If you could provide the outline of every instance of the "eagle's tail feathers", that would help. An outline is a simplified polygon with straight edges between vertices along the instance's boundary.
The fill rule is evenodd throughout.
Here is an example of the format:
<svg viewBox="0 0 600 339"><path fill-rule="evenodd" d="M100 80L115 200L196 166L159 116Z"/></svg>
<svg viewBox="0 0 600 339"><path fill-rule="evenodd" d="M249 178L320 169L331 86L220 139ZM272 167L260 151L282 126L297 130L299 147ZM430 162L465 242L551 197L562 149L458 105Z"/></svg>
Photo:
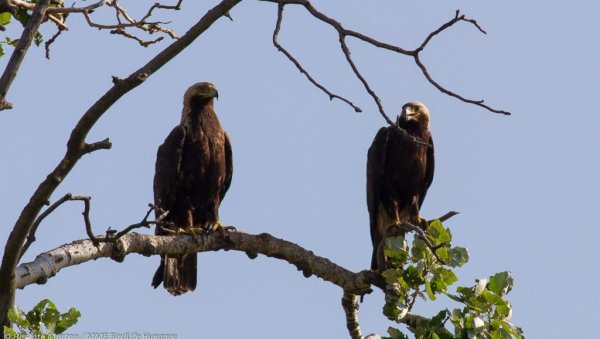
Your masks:
<svg viewBox="0 0 600 339"><path fill-rule="evenodd" d="M189 254L170 256L164 256L159 267L156 272L153 279L152 284L154 288L158 287L162 282L165 289L171 294L175 296L183 294L189 291L195 290L197 278L197 254Z"/></svg>

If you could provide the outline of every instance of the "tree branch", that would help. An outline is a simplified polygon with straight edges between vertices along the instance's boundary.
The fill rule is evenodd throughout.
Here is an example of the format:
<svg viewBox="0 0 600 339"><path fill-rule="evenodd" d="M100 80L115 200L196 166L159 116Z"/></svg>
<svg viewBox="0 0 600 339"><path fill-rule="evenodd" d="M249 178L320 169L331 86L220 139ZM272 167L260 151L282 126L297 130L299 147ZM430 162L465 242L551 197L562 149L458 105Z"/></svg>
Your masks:
<svg viewBox="0 0 600 339"><path fill-rule="evenodd" d="M138 253L146 256L161 254L176 254L226 250L235 250L245 252L252 256L259 253L271 257L284 260L295 266L306 277L313 275L338 286L346 291L358 294L363 294L370 291L370 272L354 273L291 242L274 237L266 233L255 235L234 231L223 234L217 232L209 234L197 235L194 239L188 235L172 236L156 236L134 233L129 233L111 242L101 242L96 246L92 240L79 240L62 246L40 255L32 262L20 265L17 270L16 287L22 288L30 284L44 282L64 268L103 257L120 258L132 253Z"/></svg>
<svg viewBox="0 0 600 339"><path fill-rule="evenodd" d="M6 109L10 109L13 107L11 103L6 100L6 96L17 74L25 56L43 20L50 1L51 0L40 0L36 4L32 14L12 54L0 79L0 111Z"/></svg>
<svg viewBox="0 0 600 339"><path fill-rule="evenodd" d="M67 193L66 195L59 199L40 214L35 221L33 225L31 230L27 236L27 241L24 245L22 249L20 254L19 261L29 248L36 239L35 234L41 222L50 214L57 208L65 202L68 201L76 200L71 193Z"/></svg>
<svg viewBox="0 0 600 339"><path fill-rule="evenodd" d="M278 40L278 36L281 26L283 15L283 11L284 7L283 4L279 4L278 9L278 13L276 25L273 34L272 40L275 47L281 52L297 67L300 72L306 76L309 81L324 92L329 96L330 100L338 99L346 103L354 109L358 113L362 112L362 109L355 105L347 99L338 95L334 94L327 89L316 81L302 66L283 46L279 44Z"/></svg>
<svg viewBox="0 0 600 339"><path fill-rule="evenodd" d="M346 43L346 37L350 36L360 40L378 48L385 49L400 54L413 57L416 65L420 68L427 81L441 92L467 103L476 105L495 113L510 115L510 112L496 109L484 104L484 100L476 100L468 99L456 93L445 88L432 78L427 69L420 59L420 53L424 50L426 46L435 36L459 22L463 21L474 25L482 33L487 34L476 21L460 14L457 10L453 18L429 34L416 50L408 50L397 46L382 42L358 32L344 28L342 24L319 11L313 6L309 0L259 0L261 1L278 3L279 7L289 4L294 4L303 6L313 17L331 26L338 32L341 48L347 60L353 71L365 88L367 92L373 99L378 108L379 112L389 125L394 126L392 121L385 112L380 99L371 88L350 57L350 52ZM406 132L398 128L405 137L409 138ZM288 56L293 63L298 67L297 62L295 62ZM315 82L311 80L311 82L319 87Z"/></svg>
<svg viewBox="0 0 600 339"><path fill-rule="evenodd" d="M363 339L362 333L359 325L358 316L358 312L359 306L357 296L348 292L344 292L342 299L342 306L345 312L347 328L352 339Z"/></svg>
<svg viewBox="0 0 600 339"><path fill-rule="evenodd" d="M255 235L237 231L223 233L218 232L199 235L193 238L188 235L172 236L156 236L134 233L129 233L111 242L101 242L97 246L90 240L78 240L39 255L32 262L21 264L16 270L15 286L21 289L31 284L44 284L62 269L101 258L112 258L120 262L127 255L134 253L146 256L162 254L176 254L228 250L244 251L250 258L255 258L258 253L269 257L286 261L293 265L307 277L314 275L343 289L344 293L343 302L347 317L349 330L356 335L360 334L358 323L358 306L355 295L370 293L372 285L382 289L386 288L376 283L378 274L369 270L354 273L294 243L274 237L266 233ZM415 329L420 321L429 319L409 312L399 321Z"/></svg>
<svg viewBox="0 0 600 339"><path fill-rule="evenodd" d="M189 45L218 19L242 0L223 0L204 15L186 34L163 50L146 64L123 80L117 82L95 103L88 110L81 118L73 130L67 143L67 151L63 158L56 167L38 187L22 211L13 228L7 240L0 270L0 323L4 323L4 320L14 294L15 269L22 250L22 246L33 225L34 221L41 209L58 186L85 153L86 148L85 138L93 126L112 105L124 95L142 83L151 75L176 56ZM49 2L47 0L43 0L38 5Z"/></svg>

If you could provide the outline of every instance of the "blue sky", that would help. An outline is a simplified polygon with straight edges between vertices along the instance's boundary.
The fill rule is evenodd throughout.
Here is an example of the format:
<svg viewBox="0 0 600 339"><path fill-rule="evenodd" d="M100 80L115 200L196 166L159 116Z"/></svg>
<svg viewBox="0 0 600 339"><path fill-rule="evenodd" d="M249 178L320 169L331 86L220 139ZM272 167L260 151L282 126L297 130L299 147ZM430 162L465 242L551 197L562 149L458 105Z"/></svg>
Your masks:
<svg viewBox="0 0 600 339"><path fill-rule="evenodd" d="M590 0L567 4L559 1L446 2L348 1L314 1L314 5L349 28L406 48L415 48L428 33L452 17L456 8L479 22L489 34L483 35L469 24L459 24L433 40L421 58L442 85L472 99L485 99L490 106L511 111L513 116L500 116L444 95L429 85L409 58L349 40L354 59L392 116L397 114L405 101L420 100L430 108L436 152L436 174L421 213L433 219L453 209L462 213L449 221L455 244L468 247L472 261L457 271L462 286L499 271L511 270L516 282L509 298L513 305L513 320L531 338L592 338L599 299L592 286L599 277L595 255L600 234L596 222L600 176L599 142L600 70L598 3ZM322 84L364 108L360 115L339 101L333 101L309 83L272 45L271 36L276 17L276 4L245 0L232 11L233 22L223 18L178 57L112 107L91 131L88 142L110 137L114 149L85 156L52 197L56 200L67 192L93 196L91 217L97 233L141 220L152 197L152 180L156 149L179 119L183 92L193 82L212 81L221 93L215 109L234 144L234 179L220 211L223 222L250 233L267 232L296 243L355 272L369 267L371 251L365 195L366 152L375 134L384 123L375 106L345 62L334 30L312 18L300 7L287 6L280 40ZM71 332L132 332L177 333L181 337L270 338L347 337L338 288L313 277L306 279L288 263L260 256L251 261L241 252L200 253L197 292L176 298L149 285L159 259L132 255L120 264L104 259L65 269L43 286L30 286L17 293L17 304L26 310L43 298L52 298L62 310L75 305L84 315ZM53 45L51 61L45 60L43 48L32 48L8 96L15 109L0 112L0 151L3 161L0 183L5 197L0 207L4 227L0 227L0 247L32 192L62 157L70 130L86 109L111 86L111 75L126 77L168 44L167 40L145 49L128 40L86 27L83 18L72 15L68 22L71 28ZM60 208L45 221L25 259L85 236L80 204L73 203ZM382 316L383 294L376 292L366 297L359 314L363 333L383 333L391 324ZM175 31L182 33L217 1L187 2L181 12L164 14ZM455 304L442 298L434 302L420 302L415 311L428 315ZM134 15L144 13L143 6L124 3Z"/></svg>

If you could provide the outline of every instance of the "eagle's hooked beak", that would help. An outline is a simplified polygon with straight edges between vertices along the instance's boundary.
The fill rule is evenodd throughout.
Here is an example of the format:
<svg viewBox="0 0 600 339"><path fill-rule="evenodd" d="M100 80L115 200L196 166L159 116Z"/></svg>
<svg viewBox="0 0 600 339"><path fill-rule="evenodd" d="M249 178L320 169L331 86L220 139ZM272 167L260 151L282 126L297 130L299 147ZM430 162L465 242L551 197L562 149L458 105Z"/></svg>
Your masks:
<svg viewBox="0 0 600 339"><path fill-rule="evenodd" d="M217 89L213 86L211 85L209 88L209 94L208 92L209 97L213 97L217 99L218 99L219 95Z"/></svg>
<svg viewBox="0 0 600 339"><path fill-rule="evenodd" d="M402 120L406 121L413 120L417 120L417 118L419 114L419 112L412 107L408 105L405 105L402 109L401 115L400 115L399 119Z"/></svg>

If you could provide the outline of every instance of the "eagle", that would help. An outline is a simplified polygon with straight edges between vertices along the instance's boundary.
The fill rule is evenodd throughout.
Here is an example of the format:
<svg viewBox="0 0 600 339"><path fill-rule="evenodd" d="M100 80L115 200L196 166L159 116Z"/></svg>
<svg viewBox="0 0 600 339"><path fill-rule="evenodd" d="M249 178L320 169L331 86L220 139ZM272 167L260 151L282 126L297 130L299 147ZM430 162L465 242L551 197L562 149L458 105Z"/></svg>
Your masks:
<svg viewBox="0 0 600 339"><path fill-rule="evenodd" d="M407 222L426 228L426 221L420 218L419 213L427 192L432 182L434 173L434 152L432 136L429 129L430 115L428 110L424 104L415 101L403 105L401 114L397 117L396 126L404 130L417 141L409 139L402 135L395 126L382 127L376 135L368 151L367 168L367 203L370 221L370 230L373 248L371 269L381 272L386 269L384 250L384 241L387 237L397 235L398 229L395 225Z"/></svg>
<svg viewBox="0 0 600 339"><path fill-rule="evenodd" d="M200 232L223 230L219 220L218 209L231 183L233 169L231 144L228 136L222 127L214 110L214 99L219 97L215 85L207 82L200 82L189 87L184 94L180 125L173 128L157 152L153 185L156 214L168 213L164 221L172 225L167 228L156 226L155 235L167 235L181 232L194 234ZM174 296L180 295L196 288L197 276L197 253L174 255L162 255L160 264L152 280L152 285L155 289L162 283L165 289Z"/></svg>

